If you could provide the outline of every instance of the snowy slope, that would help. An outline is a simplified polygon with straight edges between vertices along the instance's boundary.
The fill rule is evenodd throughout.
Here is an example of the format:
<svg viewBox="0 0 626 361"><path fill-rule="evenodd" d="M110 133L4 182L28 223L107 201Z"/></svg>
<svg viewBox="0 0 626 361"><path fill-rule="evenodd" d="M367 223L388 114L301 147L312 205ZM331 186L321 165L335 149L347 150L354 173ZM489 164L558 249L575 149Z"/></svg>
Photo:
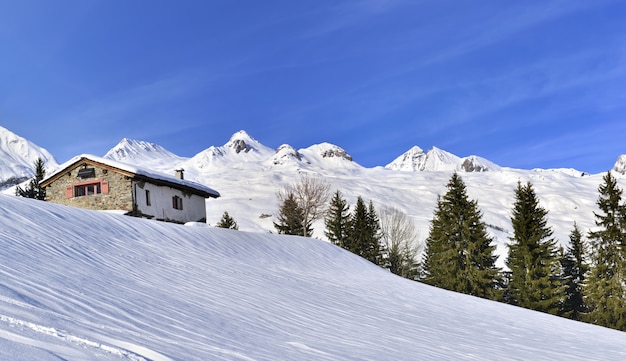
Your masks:
<svg viewBox="0 0 626 361"><path fill-rule="evenodd" d="M438 195L442 195L453 171L458 171L468 188L468 195L477 201L489 230L495 239L499 256L498 265L503 266L508 251L507 246L511 235L510 214L514 199L514 190L518 181L532 183L543 206L548 210L548 225L554 229L554 237L563 245L567 242L575 221L584 232L595 227L593 212L597 210L598 187L604 174L588 175L574 169L522 170L500 167L482 158L474 156L461 158L437 148L425 153L417 146L386 167L365 168L356 163L344 149L335 145L324 143L297 150L285 143L275 151L263 145L243 131L234 134L224 146L211 147L195 156L173 164L170 157L160 158L158 152L145 151L140 147L135 147L134 153L144 153L142 157L155 170L170 174L175 167L186 169L185 178L206 185L220 192L221 198L207 201L207 219L210 224L216 224L225 210L238 222L241 230L266 233L275 232L273 225L278 207L276 191L294 182L304 173L329 183L332 191L340 190L352 206L360 195L367 201L372 200L377 207L395 207L406 213L418 226L420 243L426 239ZM314 226L314 237L325 239L323 222L319 221ZM626 190L626 177L616 173L620 187Z"/></svg>
<svg viewBox="0 0 626 361"><path fill-rule="evenodd" d="M468 188L469 196L477 200L489 229L496 241L499 258L498 265L504 266L508 240L511 235L510 212L514 199L514 190L517 182L532 182L543 206L548 210L548 223L553 228L555 238L562 244L566 243L574 222L585 232L595 226L593 213L596 209L597 189L604 174L588 175L573 169L546 169L522 170L500 167L482 158L474 156L461 158L437 148L425 153L418 147L413 148L386 167L365 168L356 163L344 149L332 144L324 143L297 150L286 144L275 150L263 145L244 131L238 131L223 146L211 147L191 158L180 157L153 143L124 139L104 156L108 158L171 175L174 169L184 168L186 179L202 184L220 192L221 198L207 202L209 224L216 224L225 210L239 223L241 230L267 233L275 231L273 224L278 207L276 193L279 189L297 181L303 172L331 184L331 191L340 190L351 205L359 195L374 202L377 207L395 207L405 212L418 226L420 243L426 238L438 194L443 194L452 171L459 171ZM623 168L620 156L614 168L621 188L626 190L626 178L619 171ZM31 143L8 132L2 133L7 140L3 144L27 144ZM324 225L321 221L314 224L314 236L324 240ZM20 158L5 156L5 161ZM14 150L12 154L21 154Z"/></svg>
<svg viewBox="0 0 626 361"><path fill-rule="evenodd" d="M327 242L305 238L176 225L56 205L28 199L0 195L0 359L7 360L317 360L618 360L626 358L626 333L589 325L430 287L395 276Z"/></svg>
<svg viewBox="0 0 626 361"><path fill-rule="evenodd" d="M26 180L34 176L33 164L40 156L46 163L47 169L53 169L58 165L53 156L46 150L0 126L0 189L6 188Z"/></svg>
<svg viewBox="0 0 626 361"><path fill-rule="evenodd" d="M107 152L103 158L121 162L141 165L148 168L154 165L167 164L172 165L172 167L186 159L176 155L159 145L149 142L124 138L114 147Z"/></svg>
<svg viewBox="0 0 626 361"><path fill-rule="evenodd" d="M254 162L261 162L269 158L274 154L274 150L265 146L249 135L245 131L241 130L231 136L230 140L222 146L212 146L194 156L186 161L182 163L182 167L187 170L205 171L217 168L223 168L238 167L243 164Z"/></svg>
<svg viewBox="0 0 626 361"><path fill-rule="evenodd" d="M239 223L241 230L264 232L275 232L273 225L278 207L276 191L297 181L304 171L314 178L330 183L331 191L340 190L350 205L354 205L359 194L366 200L372 200L376 207L396 207L413 219L419 231L419 239L423 242L427 236L438 196L445 193L452 171L424 172L399 172L382 168L364 169L307 170L291 168L280 170L244 169L216 170L204 173L189 174L190 179L207 184L221 193L222 197L207 202L207 219L210 224L216 224L225 210ZM541 203L548 211L548 224L554 229L554 237L564 245L568 240L575 221L584 232L595 227L594 213L598 196L597 188L602 182L602 174L582 177L570 175L559 171L551 172L540 172L506 169L500 172L465 173L461 174L470 198L477 200L489 232L494 236L499 256L498 265L503 266L509 240L512 235L510 216L514 200L514 192L518 181L532 183ZM314 236L324 240L324 225L321 221L314 224ZM626 189L626 178L622 177L617 180L622 189Z"/></svg>
<svg viewBox="0 0 626 361"><path fill-rule="evenodd" d="M613 168L614 171L621 174L626 175L626 154L624 154L619 156Z"/></svg>

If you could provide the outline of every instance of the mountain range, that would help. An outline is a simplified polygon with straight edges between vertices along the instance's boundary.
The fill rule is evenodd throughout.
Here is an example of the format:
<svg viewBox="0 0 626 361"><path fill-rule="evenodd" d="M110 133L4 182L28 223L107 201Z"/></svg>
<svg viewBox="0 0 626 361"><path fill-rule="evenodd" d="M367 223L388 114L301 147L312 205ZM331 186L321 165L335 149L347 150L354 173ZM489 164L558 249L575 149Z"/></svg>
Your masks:
<svg viewBox="0 0 626 361"><path fill-rule="evenodd" d="M362 168L340 147L325 143L297 150L286 144L275 150L264 146L244 132L237 132L224 146L213 146L191 158L180 157L158 145L125 138L104 156L166 173L185 167L185 178L216 188L223 196L207 201L209 224L189 222L186 226L81 209L0 194L0 360L131 360L135 361L204 360L383 360L445 359L464 360L558 360L624 359L625 333L440 289L403 279L349 252L317 239L272 234L277 190L298 180L303 173L329 183L333 189L340 190L352 205L358 195L373 201L377 208L396 207L414 220L424 240L438 195L442 194L453 171L458 171L467 186L469 196L477 200L500 255L506 254L513 192L517 182L532 182L560 243L566 240L574 221L584 230L594 228L593 212L603 174L586 174L571 169L523 170L500 167L477 157L460 158L436 148L426 153L415 147L386 167ZM240 224L240 231L211 228L225 210ZM622 155L614 168L621 189L626 187L626 177L618 172L626 161ZM26 141L32 152L12 149L9 154L47 154ZM323 238L323 222L314 224L316 238ZM53 158L47 158L50 169L58 166ZM31 159L22 159L25 168Z"/></svg>
<svg viewBox="0 0 626 361"><path fill-rule="evenodd" d="M420 242L426 238L438 196L445 194L447 182L454 171L458 172L466 184L470 198L477 200L485 222L497 245L499 255L506 255L508 240L511 235L510 212L514 199L514 190L518 182L532 182L542 206L548 210L548 220L558 241L565 245L575 221L584 230L595 228L594 215L598 195L597 188L602 181L603 174L589 174L573 169L540 169L526 170L503 167L478 156L460 157L435 147L426 152L415 146L385 166L367 168L360 165L341 147L326 142L297 150L286 143L275 149L265 146L242 130L236 133L222 146L212 146L189 158L179 156L157 144L139 140L123 139L106 153L103 157L170 174L181 168L185 170L185 178L211 187L219 191L223 197L207 201L207 223L216 224L225 210L236 219L241 230L266 233L275 231L273 224L278 207L277 191L297 181L302 175L307 174L329 183L332 191L339 190L350 204L354 204L359 195L380 209L391 207L396 208L408 215L418 227ZM50 170L58 164L45 150L1 128L0 135L4 152L13 155L0 158L2 169L22 169L20 174L2 173L2 180L32 175L32 158L43 154ZM626 155L621 155L613 168L622 189L626 188ZM324 223L320 220L314 223L314 237L324 239ZM499 264L503 265L504 257L500 257ZM4 139L18 139L13 142Z"/></svg>
<svg viewBox="0 0 626 361"><path fill-rule="evenodd" d="M284 144L274 149L265 146L242 130L231 136L230 140L222 146L212 146L188 159L177 156L171 152L156 144L143 141L124 139L109 151L104 157L120 161L150 163L175 163L181 165L186 165L194 169L214 169L242 162L248 163L255 162L267 167L274 167L278 168L290 166L313 170L321 168L333 168L356 169L362 168L342 147L328 143L315 144L309 147L297 150L288 144ZM384 167L388 169L398 171L432 171L453 170L469 172L499 171L501 167L483 158L476 156L472 156L461 158L453 154L435 147L427 152L415 146Z"/></svg>

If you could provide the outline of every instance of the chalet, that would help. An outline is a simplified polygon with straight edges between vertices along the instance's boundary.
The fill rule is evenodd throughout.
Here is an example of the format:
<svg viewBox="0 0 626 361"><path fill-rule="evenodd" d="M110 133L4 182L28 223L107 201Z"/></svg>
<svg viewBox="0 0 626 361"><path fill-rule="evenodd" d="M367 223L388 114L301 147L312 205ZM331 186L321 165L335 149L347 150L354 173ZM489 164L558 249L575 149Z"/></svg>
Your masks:
<svg viewBox="0 0 626 361"><path fill-rule="evenodd" d="M101 210L115 210L124 211L127 215L180 223L206 220L206 199L220 197L219 193L211 188L183 179L183 169L177 170L175 176L149 171L124 163L90 155L81 155L71 159L41 181L40 185L46 189L46 201L88 209Z"/></svg>

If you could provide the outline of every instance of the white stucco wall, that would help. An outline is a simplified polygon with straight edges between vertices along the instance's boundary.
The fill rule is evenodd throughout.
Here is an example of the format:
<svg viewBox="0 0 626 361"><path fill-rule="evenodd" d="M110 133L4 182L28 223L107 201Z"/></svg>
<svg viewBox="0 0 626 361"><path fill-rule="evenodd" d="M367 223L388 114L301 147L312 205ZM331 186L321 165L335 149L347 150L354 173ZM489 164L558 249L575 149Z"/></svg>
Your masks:
<svg viewBox="0 0 626 361"><path fill-rule="evenodd" d="M188 193L166 186L161 186L146 182L133 182L133 189L135 201L137 205L137 210L146 216L153 217L160 220L183 222L197 221L206 219L206 201L204 197ZM182 198L183 206L182 210L173 208L172 199L175 196ZM150 205L147 205L146 196L146 190L150 191Z"/></svg>

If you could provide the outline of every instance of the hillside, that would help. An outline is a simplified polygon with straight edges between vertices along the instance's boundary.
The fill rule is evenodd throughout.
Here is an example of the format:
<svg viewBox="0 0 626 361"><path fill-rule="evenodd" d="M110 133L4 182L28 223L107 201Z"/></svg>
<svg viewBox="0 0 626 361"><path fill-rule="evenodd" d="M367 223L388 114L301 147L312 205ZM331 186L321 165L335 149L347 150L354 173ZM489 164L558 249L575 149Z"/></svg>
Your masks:
<svg viewBox="0 0 626 361"><path fill-rule="evenodd" d="M385 167L365 168L356 163L345 150L335 145L324 143L297 150L286 144L273 151L242 131L234 134L227 143L219 147L213 146L193 157L176 162L152 160L150 164L161 171L170 173L177 168L185 168L187 178L207 185L219 191L222 197L207 202L207 219L210 224L216 224L225 210L236 219L241 230L265 233L275 232L273 225L278 207L276 191L297 181L303 173L329 183L332 191L340 190L352 206L358 196L373 201L376 207L395 207L406 213L418 226L420 243L427 237L437 197L446 191L446 185L453 171L458 171L467 186L469 196L477 201L489 230L496 240L499 266L504 266L509 238L512 234L510 213L514 200L514 190L518 182L532 182L542 206L548 210L548 225L553 228L555 238L563 245L568 241L574 222L585 232L595 227L594 211L603 174L590 175L573 169L545 169L524 170L502 167L477 156L461 158L436 148L426 152L415 146ZM324 224L320 221L314 224L314 237L324 239ZM626 176L615 171L621 189L626 189Z"/></svg>
<svg viewBox="0 0 626 361"><path fill-rule="evenodd" d="M0 360L279 360L404 360L429 359L482 360L557 360L624 359L625 333L446 291L399 278L333 245L314 239L233 231L201 226L183 226L61 206L33 200L0 195Z"/></svg>
<svg viewBox="0 0 626 361"><path fill-rule="evenodd" d="M343 149L335 145L324 143L297 150L287 144L282 145L275 151L263 145L244 131L236 132L223 146L212 146L193 157L173 161L169 158L150 157L157 153L135 148L126 153L143 154L142 159L156 169L170 174L177 168L185 168L186 178L209 186L219 191L222 197L207 201L207 222L216 224L225 210L238 222L241 230L265 233L275 232L273 225L278 207L276 191L296 182L303 173L329 183L332 191L340 190L352 206L358 196L373 201L377 208L394 207L406 213L416 224L419 231L419 242L423 242L427 235L438 195L443 195L452 172L458 171L467 186L468 196L478 201L485 222L497 245L498 266L503 267L508 250L507 245L512 232L510 221L510 213L514 200L514 190L518 182L532 182L543 208L548 210L548 225L553 228L555 239L565 246L575 221L584 232L595 227L594 211L603 174L590 175L573 169L545 169L524 170L502 167L480 157L472 156L462 158L437 148L425 152L416 146L384 167L366 168L361 166ZM325 239L323 222L319 221L314 226L314 238ZM615 174L622 189L626 189L626 178L618 169L621 161L617 161Z"/></svg>
<svg viewBox="0 0 626 361"><path fill-rule="evenodd" d="M45 162L48 169L55 168L58 164L52 155L45 149L40 147L26 139L17 135L6 129L0 126L0 190L10 187L25 181L34 176L33 164L38 158L42 158Z"/></svg>
<svg viewBox="0 0 626 361"><path fill-rule="evenodd" d="M503 267L511 234L510 212L514 199L514 190L518 182L532 182L543 207L548 210L548 225L553 228L555 237L562 245L567 242L575 221L585 233L595 227L593 212L596 211L597 189L604 174L590 175L574 169L545 169L523 170L504 167L477 156L460 157L435 147L427 152L416 146L383 167L366 168L358 164L347 151L336 145L323 143L300 149L284 144L275 150L262 144L244 131L238 131L223 146L211 146L191 157L182 157L156 144L125 138L108 152L104 157L170 174L180 168L185 169L185 178L206 185L220 192L221 198L207 201L207 219L210 224L216 224L225 210L238 222L241 230L265 233L275 232L273 225L278 207L276 191L295 182L305 173L329 183L332 191L340 190L352 206L360 195L367 201L371 200L377 208L395 207L406 213L418 226L420 243L427 237L437 197L446 191L445 186L453 171L458 171L467 186L469 196L477 201L489 230L497 243L498 265ZM616 162L614 170L621 188L626 189L625 161L622 155ZM314 224L314 237L324 239L324 225L321 221Z"/></svg>

